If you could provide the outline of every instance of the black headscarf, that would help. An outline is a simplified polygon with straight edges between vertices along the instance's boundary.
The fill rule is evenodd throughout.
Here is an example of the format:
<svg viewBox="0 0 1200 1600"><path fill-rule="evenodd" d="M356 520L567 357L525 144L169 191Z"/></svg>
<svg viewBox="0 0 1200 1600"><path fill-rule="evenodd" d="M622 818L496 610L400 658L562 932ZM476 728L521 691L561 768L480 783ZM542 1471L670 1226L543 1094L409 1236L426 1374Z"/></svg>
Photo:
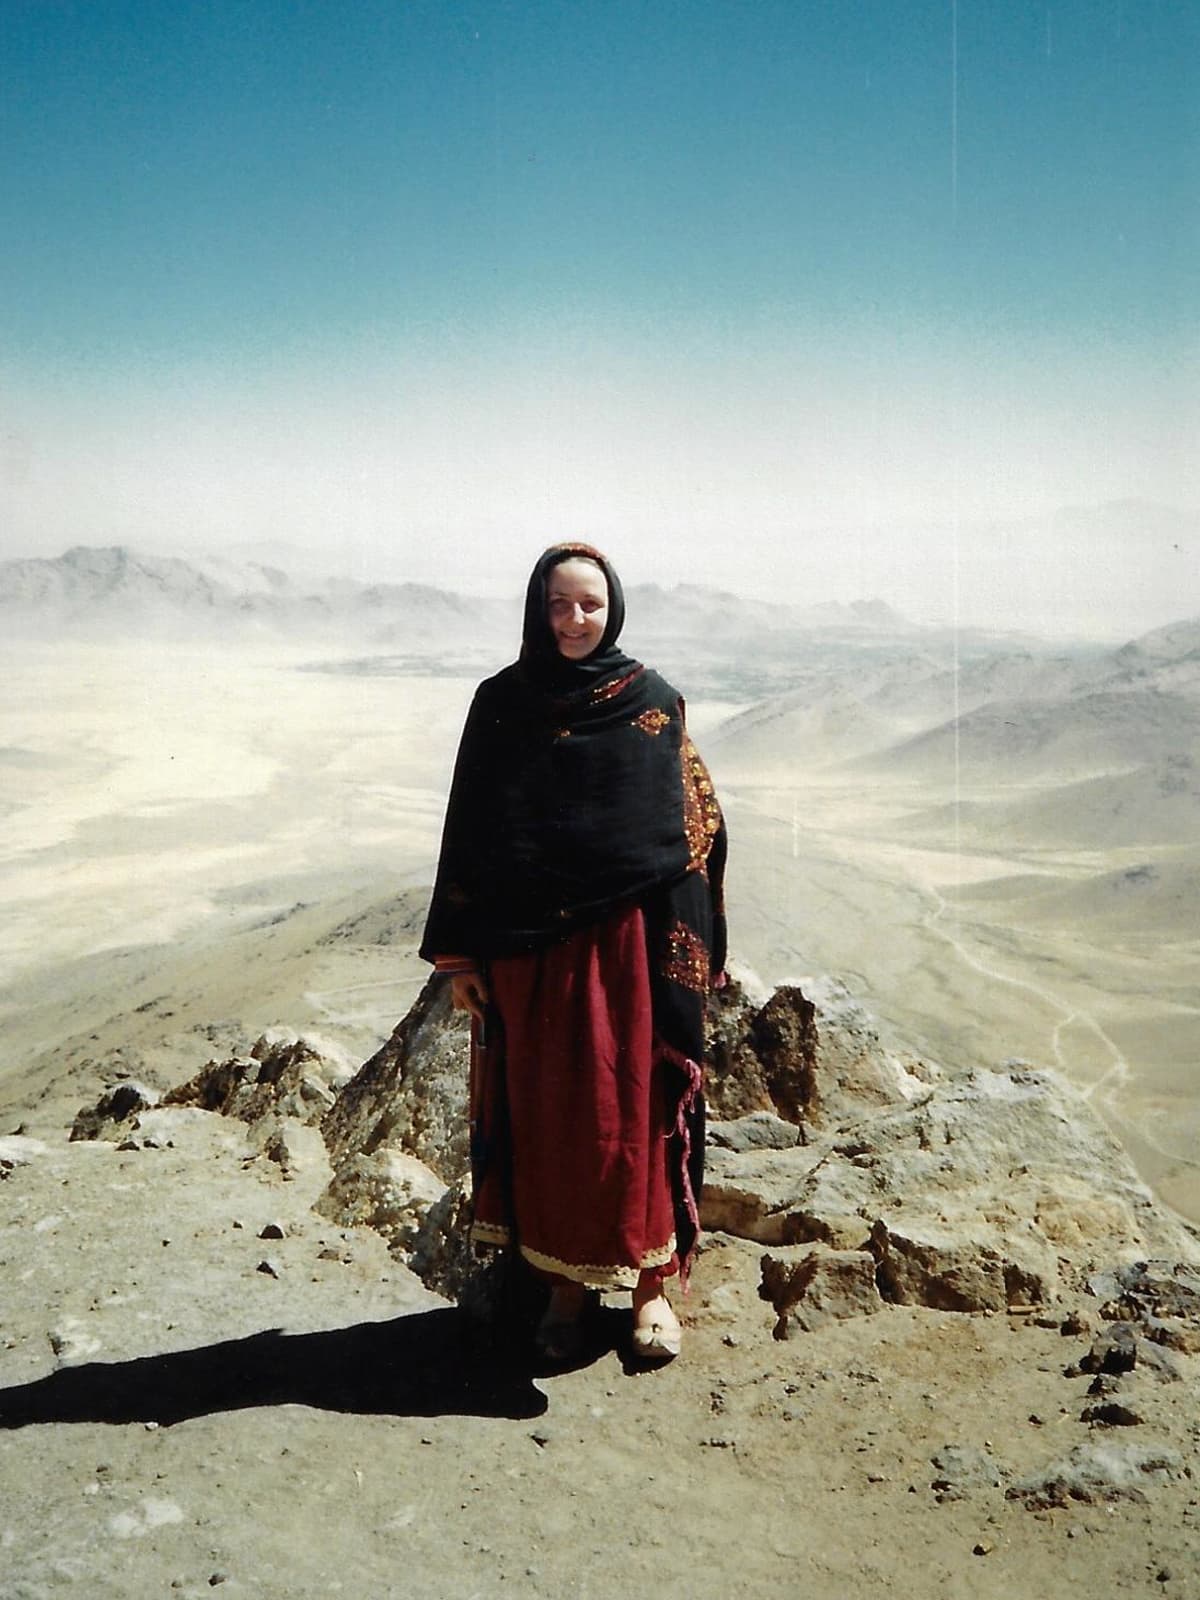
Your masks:
<svg viewBox="0 0 1200 1600"><path fill-rule="evenodd" d="M629 671L637 664L615 647L625 621L625 600L620 580L606 557L587 543L566 543L549 547L537 561L527 586L524 609L520 665L529 684L551 693L569 693L574 689L587 689L600 680ZM570 560L584 560L598 567L607 582L608 600L606 625L599 644L586 658L577 661L562 656L549 619L548 598L550 576L556 567Z"/></svg>
<svg viewBox="0 0 1200 1600"><path fill-rule="evenodd" d="M543 553L528 584L520 659L478 688L462 737L447 812L438 874L421 954L479 957L520 953L553 943L619 905L704 868L722 823L708 775L686 736L681 696L665 680L616 648L625 608L620 582L609 561L588 545L565 543ZM560 655L547 617L547 577L560 562L581 557L597 563L608 584L609 608L605 631L595 651L579 662Z"/></svg>

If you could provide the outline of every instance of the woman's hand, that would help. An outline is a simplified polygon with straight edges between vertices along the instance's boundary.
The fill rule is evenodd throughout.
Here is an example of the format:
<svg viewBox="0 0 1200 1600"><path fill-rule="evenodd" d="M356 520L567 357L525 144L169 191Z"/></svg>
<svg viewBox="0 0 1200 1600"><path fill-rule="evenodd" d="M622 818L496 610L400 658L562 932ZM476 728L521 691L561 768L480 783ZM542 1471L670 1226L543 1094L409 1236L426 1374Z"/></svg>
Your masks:
<svg viewBox="0 0 1200 1600"><path fill-rule="evenodd" d="M489 993L482 974L476 971L457 973L451 977L451 998L453 1007L458 1010L466 1010L481 1023L484 1019L485 1008L489 999Z"/></svg>

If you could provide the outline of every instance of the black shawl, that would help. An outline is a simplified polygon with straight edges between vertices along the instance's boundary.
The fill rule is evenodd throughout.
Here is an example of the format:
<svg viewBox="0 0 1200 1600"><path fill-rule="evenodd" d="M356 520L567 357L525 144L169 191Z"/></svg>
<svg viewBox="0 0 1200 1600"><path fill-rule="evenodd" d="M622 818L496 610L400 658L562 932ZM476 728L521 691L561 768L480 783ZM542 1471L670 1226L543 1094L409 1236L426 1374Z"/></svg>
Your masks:
<svg viewBox="0 0 1200 1600"><path fill-rule="evenodd" d="M567 545L545 552L529 581L521 659L480 685L468 715L454 772L434 892L421 950L423 957L471 957L485 969L488 958L538 950L633 900L644 909L657 1050L676 1075L676 1124L671 1161L679 1255L684 1273L698 1232L698 1199L703 1175L704 1105L701 1090L705 997L725 961L723 882L726 846L724 823L711 780L686 731L682 698L661 676L618 651L615 642L624 618L622 587L607 561L588 546ZM555 564L581 554L598 563L608 582L609 610L605 632L595 652L579 663L560 656L547 618L546 581Z"/></svg>

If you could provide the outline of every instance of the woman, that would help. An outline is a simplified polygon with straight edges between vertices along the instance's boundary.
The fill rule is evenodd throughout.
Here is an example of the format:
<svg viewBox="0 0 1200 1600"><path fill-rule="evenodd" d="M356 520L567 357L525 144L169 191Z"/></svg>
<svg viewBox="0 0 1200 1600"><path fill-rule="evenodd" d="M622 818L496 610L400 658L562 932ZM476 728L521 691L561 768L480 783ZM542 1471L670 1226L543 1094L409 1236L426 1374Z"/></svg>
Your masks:
<svg viewBox="0 0 1200 1600"><path fill-rule="evenodd" d="M421 953L451 978L454 1004L472 1013L473 1238L478 1244L515 1248L552 1286L537 1342L544 1358L566 1360L578 1349L579 1320L588 1289L632 1289L635 1348L647 1358L668 1359L680 1350L680 1327L662 1288L667 1275L687 1272L696 1239L703 1152L702 1072L704 995L724 962L724 826L710 780L686 733L682 698L663 679L615 647L625 615L622 588L606 558L586 544L552 546L537 562L527 590L520 659L480 685L467 718L453 779L435 888Z"/></svg>

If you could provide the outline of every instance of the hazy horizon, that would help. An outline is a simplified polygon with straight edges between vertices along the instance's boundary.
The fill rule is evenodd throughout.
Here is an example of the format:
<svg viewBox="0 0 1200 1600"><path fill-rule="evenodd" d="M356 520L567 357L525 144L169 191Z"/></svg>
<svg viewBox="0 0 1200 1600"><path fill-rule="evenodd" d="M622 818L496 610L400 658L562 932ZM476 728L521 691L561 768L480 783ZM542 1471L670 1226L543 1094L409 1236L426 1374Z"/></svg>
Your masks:
<svg viewBox="0 0 1200 1600"><path fill-rule="evenodd" d="M1199 608L1200 258L1191 205L1200 175L1200 10L1076 1L982 10L956 0L816 6L795 0L562 3L365 0L351 8L216 0L205 8L49 7L18 0L7 8L0 288L6 310L0 479L6 504L3 554L53 555L75 543L182 552L277 541L334 553L347 571L507 592L552 539L580 535L606 547L629 582L692 580L788 600L884 598L915 619L1131 634Z"/></svg>

